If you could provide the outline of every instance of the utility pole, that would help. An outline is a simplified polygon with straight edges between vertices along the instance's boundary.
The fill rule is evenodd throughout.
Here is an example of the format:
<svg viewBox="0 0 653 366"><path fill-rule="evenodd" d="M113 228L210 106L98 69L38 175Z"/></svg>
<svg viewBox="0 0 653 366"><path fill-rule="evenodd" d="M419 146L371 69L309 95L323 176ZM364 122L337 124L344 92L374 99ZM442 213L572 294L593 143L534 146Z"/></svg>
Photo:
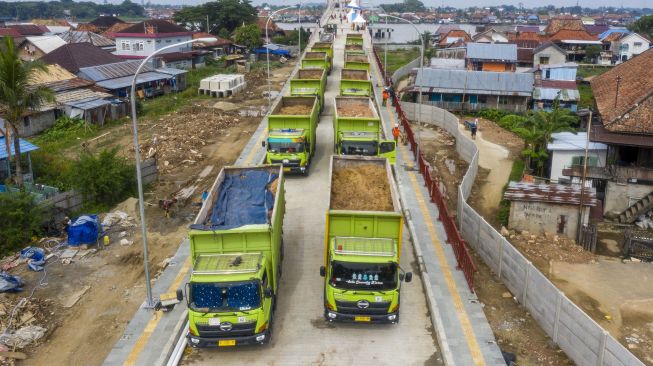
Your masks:
<svg viewBox="0 0 653 366"><path fill-rule="evenodd" d="M621 76L617 76L616 79L616 86L615 99L614 106L615 110L617 108L618 98L619 89L620 83L622 79L622 77Z"/></svg>
<svg viewBox="0 0 653 366"><path fill-rule="evenodd" d="M581 237L583 214L583 204L585 184L587 172L587 165L589 145L590 136L592 121L592 110L590 109L588 122L587 126L587 130L586 143L583 164L583 169L581 181L581 188L579 204L579 208L577 228L577 241L579 242Z"/></svg>
<svg viewBox="0 0 653 366"><path fill-rule="evenodd" d="M206 24L207 28L206 29L206 33L210 33L209 22L209 16L207 13L206 20Z"/></svg>

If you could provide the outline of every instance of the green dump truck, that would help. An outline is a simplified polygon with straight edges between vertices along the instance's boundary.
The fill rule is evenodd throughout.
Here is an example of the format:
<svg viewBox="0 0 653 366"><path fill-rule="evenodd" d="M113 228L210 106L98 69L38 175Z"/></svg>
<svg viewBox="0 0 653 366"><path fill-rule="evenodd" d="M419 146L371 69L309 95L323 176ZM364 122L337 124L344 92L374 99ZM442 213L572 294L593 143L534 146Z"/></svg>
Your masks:
<svg viewBox="0 0 653 366"><path fill-rule="evenodd" d="M324 266L320 268L320 275L324 277L324 315L327 321L394 323L399 322L400 290L402 281L408 282L412 281L412 273L403 271L400 264L403 219L389 163L386 159L365 157L332 156L330 170L330 201L326 221Z"/></svg>
<svg viewBox="0 0 653 366"><path fill-rule="evenodd" d="M327 71L327 74L330 74L331 70L331 60L326 52L316 52L310 51L305 53L305 55L301 62L301 68L306 69L323 69Z"/></svg>
<svg viewBox="0 0 653 366"><path fill-rule="evenodd" d="M370 65L368 57L366 55L356 54L346 54L345 56L344 69L367 70L365 71L370 72Z"/></svg>
<svg viewBox="0 0 653 366"><path fill-rule="evenodd" d="M333 59L333 43L331 42L325 42L319 41L321 42L315 42L311 48L312 53L313 52L326 52L329 57L329 59Z"/></svg>
<svg viewBox="0 0 653 366"><path fill-rule="evenodd" d="M360 54L365 55L365 52L362 44L346 44L345 47L344 55L351 54Z"/></svg>
<svg viewBox="0 0 653 366"><path fill-rule="evenodd" d="M371 99L366 97L352 97L340 96L335 98L334 105L334 119L333 119L335 147L334 148L335 153L341 155L352 155L373 156L386 157L393 165L395 161L396 145L395 140L383 140L383 135L381 129L381 122L378 114Z"/></svg>
<svg viewBox="0 0 653 366"><path fill-rule="evenodd" d="M299 69L297 74L294 78L290 80L290 96L317 96L319 101L319 110L322 111L324 106L324 95L326 87L326 71L322 69Z"/></svg>
<svg viewBox="0 0 653 366"><path fill-rule="evenodd" d="M360 33L348 33L346 36L346 45L355 44L359 45L363 45L363 35Z"/></svg>
<svg viewBox="0 0 653 366"><path fill-rule="evenodd" d="M319 117L319 102L315 96L309 97L283 97L268 117L268 129L266 161L269 164L282 164L284 171L308 175L311 160L315 152L316 140L316 129Z"/></svg>
<svg viewBox="0 0 653 366"><path fill-rule="evenodd" d="M372 84L370 80L368 72L364 70L359 70L341 69L340 94L342 96L362 96L369 97L373 96L372 89Z"/></svg>
<svg viewBox="0 0 653 366"><path fill-rule="evenodd" d="M193 266L189 281L185 287L185 295L188 308L189 331L187 335L189 345L193 347L226 347L253 344L264 344L270 341L281 272L281 261L283 257L282 226L285 211L284 178L281 166L240 167L225 167L219 174L189 232L190 253ZM183 290L178 290L177 297L183 299Z"/></svg>

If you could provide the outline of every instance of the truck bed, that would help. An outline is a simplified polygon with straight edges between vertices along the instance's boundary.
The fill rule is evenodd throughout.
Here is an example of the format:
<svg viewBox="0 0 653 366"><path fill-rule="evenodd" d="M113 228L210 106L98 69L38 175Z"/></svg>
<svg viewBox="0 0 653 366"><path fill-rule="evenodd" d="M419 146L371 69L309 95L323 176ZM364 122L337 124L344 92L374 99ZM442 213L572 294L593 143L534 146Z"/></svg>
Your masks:
<svg viewBox="0 0 653 366"><path fill-rule="evenodd" d="M333 157L332 163L330 201L330 209L335 210L378 211L395 211L394 193L391 188L390 177L386 165L385 159L381 159L353 157Z"/></svg>
<svg viewBox="0 0 653 366"><path fill-rule="evenodd" d="M338 118L345 117L374 118L378 118L376 111L375 111L369 98L353 97L336 97L335 103L337 116Z"/></svg>
<svg viewBox="0 0 653 366"><path fill-rule="evenodd" d="M363 70L358 70L342 69L341 72L341 80L369 80L367 71Z"/></svg>
<svg viewBox="0 0 653 366"><path fill-rule="evenodd" d="M277 105L272 112L271 115L287 115L304 116L310 116L314 106L315 100L314 98L304 97L282 97L281 101Z"/></svg>
<svg viewBox="0 0 653 366"><path fill-rule="evenodd" d="M316 79L318 80L322 78L323 72L322 70L312 69L299 69L295 79L303 79L312 80Z"/></svg>

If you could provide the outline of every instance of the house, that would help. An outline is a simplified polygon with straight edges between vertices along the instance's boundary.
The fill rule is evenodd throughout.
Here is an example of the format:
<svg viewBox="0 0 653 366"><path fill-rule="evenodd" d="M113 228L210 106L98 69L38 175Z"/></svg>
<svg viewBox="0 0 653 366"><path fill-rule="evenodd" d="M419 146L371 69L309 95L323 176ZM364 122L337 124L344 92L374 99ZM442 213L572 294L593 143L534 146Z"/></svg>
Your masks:
<svg viewBox="0 0 653 366"><path fill-rule="evenodd" d="M585 58L587 46L595 46L602 47L601 41L599 41L597 36L591 35L584 30L571 30L563 29L549 36L550 41L554 43L567 52L567 61L572 62L582 62Z"/></svg>
<svg viewBox="0 0 653 366"><path fill-rule="evenodd" d="M506 72L514 72L516 68L517 58L517 46L514 44L497 44L475 43L468 43L466 46L466 66L468 70L481 71Z"/></svg>
<svg viewBox="0 0 653 366"><path fill-rule="evenodd" d="M424 69L418 70L414 84L408 91L415 93L421 92L424 103L455 111L475 111L483 109L499 109L514 112L526 112L532 94L534 81L532 73L517 73L478 71L446 69Z"/></svg>
<svg viewBox="0 0 653 366"><path fill-rule="evenodd" d="M27 36L18 46L18 52L21 59L25 61L31 61L39 59L67 43L64 40L57 36Z"/></svg>
<svg viewBox="0 0 653 366"><path fill-rule="evenodd" d="M550 36L562 30L581 31L586 32L586 28L581 19L577 18L573 16L565 15L557 16L550 19L544 31L545 34Z"/></svg>
<svg viewBox="0 0 653 366"><path fill-rule="evenodd" d="M23 37L32 36L42 36L46 34L49 30L45 26L32 24L18 24L14 25L10 25L6 26L15 30Z"/></svg>
<svg viewBox="0 0 653 366"><path fill-rule="evenodd" d="M117 24L128 24L120 19L114 16L101 16L88 23L79 24L77 28L78 31L88 31L96 33L102 33L108 31L112 27Z"/></svg>
<svg viewBox="0 0 653 366"><path fill-rule="evenodd" d="M472 40L469 34L463 30L457 29L451 30L441 37L437 45L442 48L451 47L457 44L463 44L461 43L471 42Z"/></svg>
<svg viewBox="0 0 653 366"><path fill-rule="evenodd" d="M547 149L550 153L550 172L549 177L552 183L571 183L580 184L580 180L578 177L573 180L563 174L563 170L572 166L583 166L585 157L585 148L587 147L588 153L587 166L601 168L606 166L607 145L600 143L587 141L587 133L583 131L578 133L566 132L560 132L552 134L552 142L547 144Z"/></svg>
<svg viewBox="0 0 653 366"><path fill-rule="evenodd" d="M100 34L106 37L115 41L115 37L114 35L131 26L133 24L127 23L115 23L115 24Z"/></svg>
<svg viewBox="0 0 653 366"><path fill-rule="evenodd" d="M600 40L608 46L612 56L612 61L615 63L622 63L632 58L633 56L638 55L650 48L650 41L646 38L636 33L624 32L614 32Z"/></svg>
<svg viewBox="0 0 653 366"><path fill-rule="evenodd" d="M266 23L267 25L267 35L271 38L265 42L270 42L271 39L276 36L281 36L285 35L284 29L280 28L271 18L268 23L268 18L266 14L266 16L260 16L256 18L256 24L261 32L261 36L265 38L266 32Z"/></svg>
<svg viewBox="0 0 653 366"><path fill-rule="evenodd" d="M563 64L544 65L540 64L533 69L534 78L533 101L533 109L550 111L556 98L557 98L561 108L567 108L574 112L577 112L577 105L580 100L580 95L577 88L576 79L578 65L574 63L565 63Z"/></svg>
<svg viewBox="0 0 653 366"><path fill-rule="evenodd" d="M508 42L508 38L502 33L496 30L491 28L491 29L485 31L477 34L472 37L472 40L477 43L504 43Z"/></svg>
<svg viewBox="0 0 653 366"><path fill-rule="evenodd" d="M141 59L145 58L157 50L173 44L192 40L192 32L180 26L165 20L151 19L130 26L118 32L113 34L116 44L116 48L115 55L124 59ZM190 69L196 66L203 66L203 58L198 51L193 51L191 43L183 45L180 45L164 51L158 55L152 63L153 67L168 67L184 69Z"/></svg>
<svg viewBox="0 0 653 366"><path fill-rule="evenodd" d="M533 233L546 233L554 235L563 235L572 239L576 239L579 225L579 211L582 204L582 210L581 225L589 223L590 208L598 205L594 188L583 188L572 185L550 184L539 184L520 182L510 182L503 197L510 202L509 228L517 230L526 230Z"/></svg>
<svg viewBox="0 0 653 366"><path fill-rule="evenodd" d="M526 68L529 69L533 67L533 55L534 49L538 47L542 43L538 40L528 39L514 39L508 42L517 46L517 72L523 72L522 68Z"/></svg>
<svg viewBox="0 0 653 366"><path fill-rule="evenodd" d="M589 25L585 24L585 29L588 33L592 35L597 36L611 29L609 26L605 24L595 24Z"/></svg>
<svg viewBox="0 0 653 366"><path fill-rule="evenodd" d="M466 69L465 64L465 60L456 58L434 58L436 57L430 59L430 63L429 68L436 69L453 69L464 70Z"/></svg>
<svg viewBox="0 0 653 366"><path fill-rule="evenodd" d="M74 75L78 75L81 68L121 62L122 59L89 43L70 43L62 46L40 59L47 64L55 64L59 65Z"/></svg>
<svg viewBox="0 0 653 366"><path fill-rule="evenodd" d="M547 42L542 44L534 49L533 50L533 65L536 66L542 64L542 65L557 64L562 64L566 62L567 53L561 48L555 44L551 42Z"/></svg>
<svg viewBox="0 0 653 366"><path fill-rule="evenodd" d="M588 169L587 176L593 181L593 186L605 191L604 205L604 214L616 217L623 223L631 223L641 214L650 209L651 198L653 194L653 75L653 50L648 50L633 58L592 79L591 84L596 103L597 114L591 123L590 141L604 143L608 148L605 168L596 168ZM564 175L572 177L582 177L582 167L575 165L562 171Z"/></svg>
<svg viewBox="0 0 653 366"><path fill-rule="evenodd" d="M207 51L210 56L214 58L230 54L232 54L235 50L234 44L231 40L222 38L203 32L193 33L193 39L204 38L210 38L212 37L218 39L214 42L205 43L203 42L199 42L193 43L193 48L199 50Z"/></svg>
<svg viewBox="0 0 653 366"><path fill-rule="evenodd" d="M123 98L129 97L133 77L141 62L140 60L130 60L115 63L81 68L79 71L79 77L96 82L97 86L107 89L112 95ZM145 65L141 71L137 79L137 91L140 98L151 97L165 94L174 91L180 91L186 88L186 75L187 71L176 69L155 69L149 65Z"/></svg>
<svg viewBox="0 0 653 366"><path fill-rule="evenodd" d="M60 35L60 36L65 42L69 43L89 43L94 46L108 52L112 52L116 50L115 41L103 36L99 34L88 31L80 31L70 30Z"/></svg>
<svg viewBox="0 0 653 366"><path fill-rule="evenodd" d="M9 151L11 155L7 152L7 142L4 133L5 129L4 122L0 120L0 182L4 182L10 178L12 174L12 169L13 165L8 157L15 155L13 140L9 143ZM27 165L23 165L23 182L33 182L33 174L31 158L31 152L39 149L39 147L21 138L19 139L22 161L27 161Z"/></svg>

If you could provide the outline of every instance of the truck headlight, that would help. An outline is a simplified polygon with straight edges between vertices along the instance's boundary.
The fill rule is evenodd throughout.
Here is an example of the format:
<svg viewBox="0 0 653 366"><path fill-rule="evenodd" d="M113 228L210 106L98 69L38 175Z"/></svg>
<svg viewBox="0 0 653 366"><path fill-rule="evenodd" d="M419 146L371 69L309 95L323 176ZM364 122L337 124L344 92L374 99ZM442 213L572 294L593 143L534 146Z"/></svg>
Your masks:
<svg viewBox="0 0 653 366"><path fill-rule="evenodd" d="M190 337L192 338L190 338L191 343L195 344L199 344L200 342L200 340L195 338Z"/></svg>
<svg viewBox="0 0 653 366"><path fill-rule="evenodd" d="M334 319L338 316L336 314L332 312L328 312L328 316L330 319Z"/></svg>
<svg viewBox="0 0 653 366"><path fill-rule="evenodd" d="M389 321L395 321L397 317L396 314L392 314L394 315L389 315L388 318Z"/></svg>
<svg viewBox="0 0 653 366"><path fill-rule="evenodd" d="M262 335L258 335L256 338L257 343L258 342L262 342L265 338L265 334L260 334Z"/></svg>
<svg viewBox="0 0 653 366"><path fill-rule="evenodd" d="M284 159L283 158L282 163L286 164L290 162L289 161L288 159Z"/></svg>

